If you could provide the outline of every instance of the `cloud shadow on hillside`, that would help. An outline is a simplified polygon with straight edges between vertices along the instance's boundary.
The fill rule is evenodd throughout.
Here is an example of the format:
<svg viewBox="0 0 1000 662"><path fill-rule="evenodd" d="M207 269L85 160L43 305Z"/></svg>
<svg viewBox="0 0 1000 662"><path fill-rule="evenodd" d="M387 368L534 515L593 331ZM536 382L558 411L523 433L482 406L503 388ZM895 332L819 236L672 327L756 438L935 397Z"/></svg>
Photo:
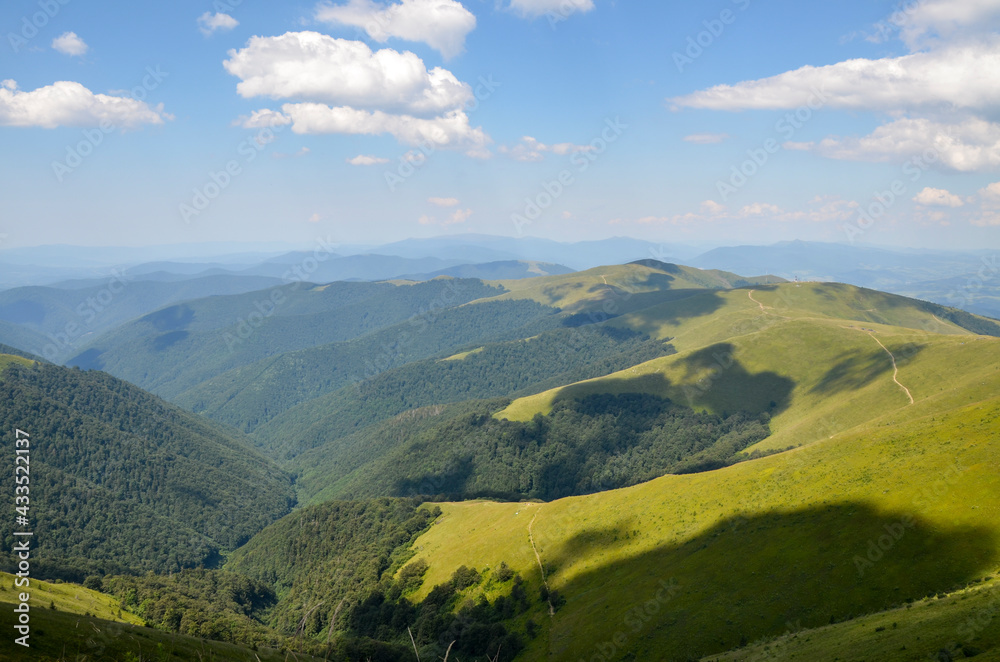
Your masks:
<svg viewBox="0 0 1000 662"><path fill-rule="evenodd" d="M935 593L960 587L990 571L1000 558L998 530L981 526L951 526L899 512L884 512L862 501L841 503L725 519L691 539L678 543L665 543L643 554L580 573L564 585L555 573L548 581L567 599L562 619L557 615L554 624L583 622L577 616L582 613L599 613L607 634L596 641L611 640L619 629L628 635L626 649L638 659L688 660L735 648L742 642L782 634L793 624L806 629L878 611ZM629 519L581 531L563 544L546 544L541 554L546 565L558 570L578 561L581 555L600 548L606 558L623 555L627 530L636 525ZM632 603L605 601L605 594L621 596L621 585L628 585ZM535 526L535 537L546 542L544 513ZM552 641L572 641L581 633L558 631ZM642 622L638 632L627 625L631 613L633 624ZM594 651L573 652L589 660ZM660 589L675 584L673 594ZM568 652L553 650L557 657Z"/></svg>
<svg viewBox="0 0 1000 662"><path fill-rule="evenodd" d="M692 353L677 362L685 370L684 379L686 385L681 387L684 397L677 402L691 406L704 407L719 413L741 411L776 414L782 412L789 406L791 393L795 386L795 381L771 371L751 373L734 357L735 347L729 343L718 343Z"/></svg>
<svg viewBox="0 0 1000 662"><path fill-rule="evenodd" d="M156 331L164 332L184 330L193 320L195 315L193 308L185 304L172 306L149 314L143 319L154 327Z"/></svg>
<svg viewBox="0 0 1000 662"><path fill-rule="evenodd" d="M809 392L827 395L852 391L865 387L881 377L891 379L893 368L892 360L887 352L872 341L872 349L851 349L840 354L821 380L811 388ZM923 349L922 345L909 344L897 359L897 366L911 359Z"/></svg>

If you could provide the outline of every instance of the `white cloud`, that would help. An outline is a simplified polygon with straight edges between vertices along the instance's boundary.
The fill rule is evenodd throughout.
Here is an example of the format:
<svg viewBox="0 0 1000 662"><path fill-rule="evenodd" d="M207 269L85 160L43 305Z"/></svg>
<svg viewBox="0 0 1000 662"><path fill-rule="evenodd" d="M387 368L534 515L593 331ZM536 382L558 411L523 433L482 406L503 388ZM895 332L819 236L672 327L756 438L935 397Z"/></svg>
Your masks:
<svg viewBox="0 0 1000 662"><path fill-rule="evenodd" d="M971 220L971 224L983 227L996 226L1000 226L1000 182L993 182L979 191L980 208L978 212Z"/></svg>
<svg viewBox="0 0 1000 662"><path fill-rule="evenodd" d="M453 207L458 205L460 201L456 198L450 197L452 198L430 197L427 201L431 204L442 207Z"/></svg>
<svg viewBox="0 0 1000 662"><path fill-rule="evenodd" d="M892 14L886 23L898 29L902 40L913 50L926 47L942 41L983 34L996 29L1000 15L1000 0L919 0Z"/></svg>
<svg viewBox="0 0 1000 662"><path fill-rule="evenodd" d="M254 110L250 116L240 116L232 123L236 126L252 129L257 128L265 128L285 125L290 124L292 120L288 117L279 112L268 109Z"/></svg>
<svg viewBox="0 0 1000 662"><path fill-rule="evenodd" d="M525 18L534 18L544 15L548 15L563 19L576 12L586 13L594 9L595 5L592 0L510 0L508 8Z"/></svg>
<svg viewBox="0 0 1000 662"><path fill-rule="evenodd" d="M879 127L866 137L829 137L817 143L785 143L786 148L812 150L828 158L861 161L894 161L916 156L924 157L927 162L936 161L944 167L962 172L988 170L1000 166L1000 125L976 118L950 123L939 122L923 118L902 118Z"/></svg>
<svg viewBox="0 0 1000 662"><path fill-rule="evenodd" d="M59 81L29 92L18 90L15 80L5 80L0 91L0 126L55 128L61 126L92 127L107 122L119 128L131 128L144 124L162 124L164 120L174 119L172 115L163 112L162 104L152 107L143 102L127 97L95 94L79 83L70 81Z"/></svg>
<svg viewBox="0 0 1000 662"><path fill-rule="evenodd" d="M768 78L741 82L734 85L721 85L668 100L673 106L720 110L771 109L793 109L808 103L833 108L873 110L898 110L919 107L985 109L1000 104L1000 40L994 40L959 45L932 51L876 60L856 59L819 67L806 66Z"/></svg>
<svg viewBox="0 0 1000 662"><path fill-rule="evenodd" d="M684 137L683 141L697 144L717 144L722 142L730 136L724 133L704 133L702 134L692 134Z"/></svg>
<svg viewBox="0 0 1000 662"><path fill-rule="evenodd" d="M430 145L437 149L461 149L473 156L478 156L490 142L489 137L479 128L472 128L464 111L453 111L441 117L427 119L404 115L395 115L377 111L369 111L345 107L333 107L315 103L286 104L282 107L283 115L291 121L293 132L300 134L322 134L335 133L359 135L373 135L390 134L403 144L415 145Z"/></svg>
<svg viewBox="0 0 1000 662"><path fill-rule="evenodd" d="M204 12L197 20L199 28L203 35L208 36L219 30L226 31L230 30L236 27L239 23L236 19L231 16L224 13L218 13Z"/></svg>
<svg viewBox="0 0 1000 662"><path fill-rule="evenodd" d="M702 225L708 223L765 221L822 223L836 221L846 221L854 216L858 203L833 196L817 196L809 201L803 209L788 211L775 204L763 202L754 202L743 206L737 211L732 211L727 207L712 200L703 201L696 212L662 216L645 216L634 221L639 224L664 224L676 226ZM614 224L623 224L622 219L615 219Z"/></svg>
<svg viewBox="0 0 1000 662"><path fill-rule="evenodd" d="M510 156L516 160L524 162L538 162L544 160L544 153L550 153L562 156L579 152L591 151L593 147L586 145L576 145L572 143L562 143L550 145L542 143L529 136L523 136L519 143L512 147L500 146L499 151Z"/></svg>
<svg viewBox="0 0 1000 662"><path fill-rule="evenodd" d="M956 208L964 206L965 202L962 198L944 189L940 189L929 187L924 187L912 200L923 206L935 206Z"/></svg>
<svg viewBox="0 0 1000 662"><path fill-rule="evenodd" d="M296 103L285 103L280 111L263 109L237 121L249 128L289 123L296 134L316 134L391 135L404 144L465 151L467 155L478 158L489 158L491 138L479 127L472 127L464 110L465 103L472 99L472 89L443 68L426 69L422 60L412 53L383 49L373 53L364 43L333 38L313 32L299 32L273 37L252 37L242 51L231 50L224 65L229 72L241 78L236 90L244 97L264 96L295 99Z"/></svg>
<svg viewBox="0 0 1000 662"><path fill-rule="evenodd" d="M448 59L464 51L465 37L476 27L476 17L460 3L454 0L403 0L397 4L378 4L369 0L350 0L345 4L336 5L324 3L317 6L315 15L317 20L330 24L353 26L364 30L375 41L382 43L393 37L405 40L426 43Z"/></svg>
<svg viewBox="0 0 1000 662"><path fill-rule="evenodd" d="M446 227L452 225L464 223L473 213L471 209L456 209L450 216L440 221L435 217L424 214L418 219L418 223L425 225L438 225Z"/></svg>
<svg viewBox="0 0 1000 662"><path fill-rule="evenodd" d="M223 63L227 71L241 79L237 86L238 93L245 98L264 96L274 99L289 98L420 115L432 115L462 107L474 97L470 86L457 80L451 72L439 67L428 71L422 60L413 53L384 49L374 52L362 42L339 39L309 31L291 32L275 37L252 37L243 50L229 50L229 59Z"/></svg>
<svg viewBox="0 0 1000 662"><path fill-rule="evenodd" d="M703 213L707 214L716 215L723 214L726 210L725 206L712 200L706 200L701 203L700 207Z"/></svg>
<svg viewBox="0 0 1000 662"><path fill-rule="evenodd" d="M473 213L471 209L465 209L463 210L459 209L454 212L445 223L447 225L464 223Z"/></svg>
<svg viewBox="0 0 1000 662"><path fill-rule="evenodd" d="M313 213L307 220L307 222L312 223L317 223L322 220L322 216L318 213Z"/></svg>
<svg viewBox="0 0 1000 662"><path fill-rule="evenodd" d="M782 209L776 205L767 203L754 202L740 209L739 216L743 217L756 216L774 216L782 213Z"/></svg>
<svg viewBox="0 0 1000 662"><path fill-rule="evenodd" d="M81 56L85 54L89 47L75 32L66 32L53 40L51 44L52 48L61 53L72 56Z"/></svg>
<svg viewBox="0 0 1000 662"><path fill-rule="evenodd" d="M369 166L389 163L390 159L366 155L360 155L347 159L347 163L357 166Z"/></svg>

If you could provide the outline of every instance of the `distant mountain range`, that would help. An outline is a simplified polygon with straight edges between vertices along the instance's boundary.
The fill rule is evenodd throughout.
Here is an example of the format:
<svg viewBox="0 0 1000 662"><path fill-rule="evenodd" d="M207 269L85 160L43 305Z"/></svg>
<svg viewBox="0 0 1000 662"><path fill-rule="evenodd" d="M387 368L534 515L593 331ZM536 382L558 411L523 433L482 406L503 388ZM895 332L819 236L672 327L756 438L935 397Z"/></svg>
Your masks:
<svg viewBox="0 0 1000 662"><path fill-rule="evenodd" d="M748 275L772 274L790 280L842 282L917 298L1000 319L1000 266L993 251L896 250L839 244L793 241L764 246L720 247L701 253L689 246L620 238L569 243L529 237L517 238L467 234L400 241L374 247L321 245L307 250L263 250L264 246L206 244L135 249L50 246L0 252L0 340L61 362L114 326L175 303L212 296L247 293L294 282L322 284L338 281L428 280L444 276L504 281L569 273L608 264L650 259ZM226 247L239 252L219 254Z"/></svg>

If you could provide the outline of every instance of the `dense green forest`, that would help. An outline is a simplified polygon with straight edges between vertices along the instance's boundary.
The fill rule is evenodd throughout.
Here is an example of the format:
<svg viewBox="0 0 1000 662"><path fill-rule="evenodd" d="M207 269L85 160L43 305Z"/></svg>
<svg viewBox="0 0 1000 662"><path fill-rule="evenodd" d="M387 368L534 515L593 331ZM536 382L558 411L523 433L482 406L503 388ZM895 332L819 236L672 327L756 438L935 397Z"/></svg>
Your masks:
<svg viewBox="0 0 1000 662"><path fill-rule="evenodd" d="M282 282L277 278L230 274L216 274L174 281L143 280L144 274L133 276L125 269L109 277L87 281L78 281L70 286L26 286L0 291L0 321L16 324L23 329L48 336L63 335L67 342L53 343L49 356L56 361L75 354L74 347L84 336L92 338L140 316L171 304L218 295L232 295L262 290ZM43 345L30 347L42 351Z"/></svg>
<svg viewBox="0 0 1000 662"><path fill-rule="evenodd" d="M269 614L274 608L278 600L272 587L234 572L201 568L184 570L166 575L145 574L141 575L88 576L84 583L86 587L105 592L117 597L125 608L144 619L148 624L165 631L255 647L263 646L278 648L294 645L290 637L285 636L266 625Z"/></svg>
<svg viewBox="0 0 1000 662"><path fill-rule="evenodd" d="M327 446L360 429L406 411L429 405L441 405L472 399L525 395L563 384L609 374L640 362L674 353L673 346L631 330L592 325L586 327L548 331L528 339L476 346L447 359L436 358L412 362L295 407L262 426L251 435L268 455L284 461L314 447Z"/></svg>
<svg viewBox="0 0 1000 662"><path fill-rule="evenodd" d="M768 414L756 416L738 412L722 416L700 412L649 394L597 394L577 400L558 400L551 413L526 423L494 419L492 414L505 406L508 400L479 401L454 408L452 416L426 416L424 425L415 425L407 418L400 419L394 445L359 461L356 454L366 447L364 432L349 439L351 443L336 446L345 457L314 453L300 464L308 492L302 495L307 500L326 498L358 498L425 495L441 501L479 497L552 499L625 487L669 473L686 473L715 469L749 457L740 452L769 435ZM371 442L377 449L386 427L374 426ZM348 475L338 474L338 469L351 469Z"/></svg>
<svg viewBox="0 0 1000 662"><path fill-rule="evenodd" d="M45 575L78 580L94 572L168 570L218 562L220 551L237 547L291 508L295 501L288 476L268 460L250 449L246 440L212 422L194 416L108 374L43 364L25 365L11 363L0 377L0 426L10 434L16 427L30 434L30 509L35 545L44 551L34 567ZM7 462L0 471L7 484L13 484L12 463ZM13 492L5 492L0 503L12 506ZM7 551L1 559L5 570L13 564ZM10 550L12 541L8 529L3 540L5 550Z"/></svg>
<svg viewBox="0 0 1000 662"><path fill-rule="evenodd" d="M219 375L172 399L180 406L249 432L284 411L302 402L370 378L394 367L454 350L458 347L530 337L562 325L556 309L530 301L489 301L480 303L444 309L425 316L417 316L404 322L355 339L288 353ZM258 441L265 448L269 443Z"/></svg>
<svg viewBox="0 0 1000 662"><path fill-rule="evenodd" d="M419 501L407 499L377 499L363 502L333 502L302 509L269 526L235 555L223 570L190 569L170 574L88 576L85 586L111 594L151 626L164 631L243 645L309 653L340 662L368 659L384 662L411 662L415 644L424 660L444 655L450 646L453 656L473 662L487 658L511 661L536 629L522 617L524 627L513 630L510 622L541 600L539 591L529 591L529 584L505 564L492 569L459 568L448 581L433 588L424 600L413 600L412 593L421 586L427 565L419 562L399 569L411 555L409 547L440 513L440 509L421 506Z"/></svg>
<svg viewBox="0 0 1000 662"><path fill-rule="evenodd" d="M102 369L164 397L173 399L177 394L223 372L287 352L347 340L424 315L436 315L443 309L496 294L501 291L478 280L441 279L408 285L385 283L342 282L323 285L296 282L244 294L203 298L164 308L124 324L97 339L67 363L80 367Z"/></svg>
<svg viewBox="0 0 1000 662"><path fill-rule="evenodd" d="M365 501L335 501L299 510L267 528L234 554L226 569L273 587L278 601L270 613L269 626L286 635L301 635L305 641L329 643L329 647L306 649L341 661L369 659L390 662L412 661L413 650L407 627L411 632L424 660L443 655L449 643L455 641L452 651L463 659L480 661L502 649L500 660L511 660L521 647L520 637L500 622L526 610L537 594L530 598L525 583L511 571L499 567L487 575L468 568L456 573L450 581L434 588L425 600L414 603L407 596L421 585L426 565L414 564L398 574L397 570L411 557L410 544L441 512L436 508L421 507L419 500L381 498ZM489 582L495 597L489 601L476 587Z"/></svg>

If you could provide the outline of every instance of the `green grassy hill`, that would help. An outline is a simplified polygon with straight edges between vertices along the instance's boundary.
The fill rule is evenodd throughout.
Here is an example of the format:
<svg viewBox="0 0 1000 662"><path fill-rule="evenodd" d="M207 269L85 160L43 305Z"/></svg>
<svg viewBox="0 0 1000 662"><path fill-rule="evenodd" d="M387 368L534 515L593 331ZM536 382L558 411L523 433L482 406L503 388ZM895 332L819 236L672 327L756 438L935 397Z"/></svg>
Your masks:
<svg viewBox="0 0 1000 662"><path fill-rule="evenodd" d="M587 659L622 631L626 640L615 647L640 659L684 660L720 652L763 638L781 635L791 621L810 628L889 608L924 596L952 590L996 572L1000 564L1000 475L997 471L999 397L948 411L899 420L892 411L861 430L824 439L797 450L703 474L663 477L635 487L543 504L442 503L443 517L416 542L417 558L429 564L424 587L433 586L462 565L481 568L504 562L541 584L540 561L549 587L567 600L552 617L538 617L546 631L532 642L523 660ZM942 636L914 644L926 657L955 638ZM1000 376L993 375L988 388L1000 389Z"/></svg>
<svg viewBox="0 0 1000 662"><path fill-rule="evenodd" d="M975 382L980 372L992 370L991 362L968 366L972 372L954 371L955 361L965 365L974 354L966 346L996 347L994 338L979 336L942 317L953 311L916 301L838 284L784 284L767 291L747 290L703 294L678 302L658 305L608 322L670 339L679 354L650 361L608 376L558 388L516 400L497 417L526 421L538 413L546 413L554 401L597 393L651 393L715 413L736 411L769 412L774 433L757 449L777 449L806 443L864 423L880 412L909 406L909 397L917 399L917 408L934 407L940 391ZM899 379L910 392L893 382L895 359ZM713 310L704 313L710 296ZM985 325L990 321L974 318Z"/></svg>
<svg viewBox="0 0 1000 662"><path fill-rule="evenodd" d="M861 662L874 659L911 662L947 658L942 651L955 660L974 658L979 662L1000 661L1000 619L996 611L1000 605L1000 580L994 576L957 591L917 600L902 606L840 623L804 630L800 623L789 622L785 633L776 637L770 637L735 651L705 658L706 662L756 662L766 660L814 660L818 662Z"/></svg>
<svg viewBox="0 0 1000 662"><path fill-rule="evenodd" d="M809 629L892 608L928 595L955 590L995 572L1000 564L1000 480L997 463L1000 404L1000 339L972 334L965 326L991 331L989 320L967 319L947 309L857 288L825 284L785 284L774 288L705 293L630 313L609 322L671 339L681 351L613 374L517 400L497 416L523 421L551 411L553 404L600 394L641 393L665 397L715 414L742 410L770 414L773 433L755 449L802 448L703 474L663 477L634 487L542 504L442 503L443 517L416 542L417 560L428 563L424 592L462 566L486 568L505 561L537 585L544 582L566 602L550 617L542 607L532 617L545 631L530 643L522 659L695 659L783 633L790 621ZM941 629L908 646L925 657L954 644L954 636ZM972 643L984 649L997 645L989 637Z"/></svg>
<svg viewBox="0 0 1000 662"><path fill-rule="evenodd" d="M316 444L316 438L331 439L330 421L340 420L345 396L335 391L359 378L369 379L382 371L450 351L481 349L475 345L524 339L556 328L575 329L664 301L684 299L706 291L777 280L773 278L746 279L723 272L710 272L651 261L596 269L574 274L495 282L489 296L460 306L348 341L289 353L230 370L172 397L178 404L248 431L275 419L255 434L264 449L273 446L269 438L307 439L299 444L306 449ZM465 398L515 394L532 383L528 378L502 385L489 375L481 376L491 388L475 390ZM497 358L478 357L470 366L455 367L449 373L468 372ZM416 388L399 398L415 407L425 402ZM426 382L435 369L430 362L412 368ZM561 355L577 351L576 334L563 332L569 346ZM552 384L575 380L572 374L549 374ZM347 409L345 418L356 419L356 413ZM581 361L570 359L567 368L573 368ZM438 404L450 401L447 396L432 402ZM397 407L390 415L403 411ZM551 344L553 338L542 336Z"/></svg>
<svg viewBox="0 0 1000 662"><path fill-rule="evenodd" d="M291 463L305 506L270 525L232 553L224 570L201 571L191 588L235 571L271 588L274 602L254 615L281 634L324 647L338 660L401 660L445 658L473 662L498 655L501 660L693 660L720 654L726 659L908 660L1000 655L996 588L1000 549L1000 324L934 304L834 283L779 283L646 261L574 274L495 284L485 295L439 311L413 331L409 319L344 340L275 356L214 377L180 396L187 406L255 430L257 445ZM250 532L264 517L239 519L270 483L282 485L280 473L233 435L227 448L191 458L215 491L194 494L181 474L148 473L139 459L181 455L177 445L119 443L106 456L56 467L91 492L43 484L43 492L71 495L48 511L63 517L85 493L114 519L160 528L171 549L186 549L177 538L197 532L205 560L240 543L235 524ZM164 428L176 410L157 410L159 419L99 396L72 400L121 438ZM91 394L126 388L98 374L63 371L44 395L56 401L84 378ZM154 576L121 580L116 586L151 592L160 605L178 580ZM370 498L426 494L495 495L510 501L459 501L420 505L418 500ZM67 430L91 429L56 408L43 437L68 440ZM128 469L112 490L97 489L96 466ZM9 357L1 385L43 369ZM224 432L192 418L178 440ZM134 484L156 498L124 502L130 510L113 510ZM340 390L366 363L374 367L353 390ZM232 492L203 464L225 465ZM109 545L102 540L71 541L70 561L83 544ZM144 551L159 563L162 549ZM347 496L370 500L321 502Z"/></svg>
<svg viewBox="0 0 1000 662"><path fill-rule="evenodd" d="M573 313L579 313L600 310L608 301L617 303L615 315L650 305L655 302L688 295L699 290L721 290L783 282L779 277L767 276L745 278L725 271L699 269L651 260L642 260L623 265L609 265L575 273L525 280L502 280L495 283L509 291L497 298L504 299L529 299Z"/></svg>

